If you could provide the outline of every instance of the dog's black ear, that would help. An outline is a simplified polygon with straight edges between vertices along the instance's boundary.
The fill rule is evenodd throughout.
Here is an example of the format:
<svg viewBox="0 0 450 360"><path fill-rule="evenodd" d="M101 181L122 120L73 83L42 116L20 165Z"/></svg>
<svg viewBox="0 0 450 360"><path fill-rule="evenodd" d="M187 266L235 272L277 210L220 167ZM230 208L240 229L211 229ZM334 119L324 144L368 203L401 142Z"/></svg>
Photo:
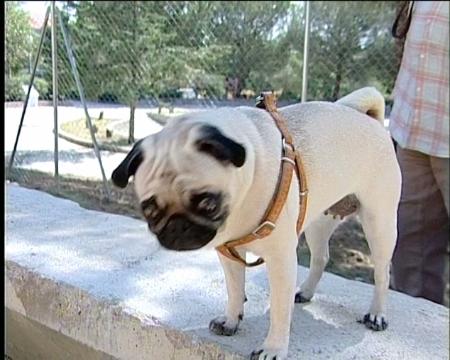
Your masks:
<svg viewBox="0 0 450 360"><path fill-rule="evenodd" d="M125 158L113 172L111 178L114 184L120 188L124 188L126 187L131 176L135 175L137 169L141 163L143 159L142 151L140 146L143 139L136 142L131 150Z"/></svg>
<svg viewBox="0 0 450 360"><path fill-rule="evenodd" d="M199 151L204 152L212 156L224 164L230 163L237 167L242 167L245 161L246 152L244 147L240 144L223 135L216 127L210 126L203 126L201 129L201 137L196 142L196 146Z"/></svg>

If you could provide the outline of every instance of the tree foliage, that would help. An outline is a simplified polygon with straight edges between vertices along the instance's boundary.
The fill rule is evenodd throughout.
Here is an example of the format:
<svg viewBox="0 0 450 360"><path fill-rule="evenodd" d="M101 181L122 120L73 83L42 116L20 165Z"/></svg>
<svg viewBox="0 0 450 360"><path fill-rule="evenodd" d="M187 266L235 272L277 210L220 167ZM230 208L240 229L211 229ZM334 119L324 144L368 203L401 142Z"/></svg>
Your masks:
<svg viewBox="0 0 450 360"><path fill-rule="evenodd" d="M11 77L19 74L20 71L27 68L31 46L31 37L32 33L28 15L23 9L21 9L17 1L9 1L5 3L5 75Z"/></svg>
<svg viewBox="0 0 450 360"><path fill-rule="evenodd" d="M28 15L20 7L18 2L14 1L9 1L5 3L5 50L4 54L5 68L5 96L6 100L15 101L24 99L24 94L22 86L25 81L24 76L24 72L29 68L29 57L32 44L31 39L32 33Z"/></svg>
<svg viewBox="0 0 450 360"><path fill-rule="evenodd" d="M326 100L335 100L339 97L357 88L371 84L379 87L381 91L388 93L391 89L397 70L394 46L394 42L390 36L390 29L393 19L396 2L342 2L319 1L310 3L312 8L310 62L309 82L308 90L310 98L320 98Z"/></svg>
<svg viewBox="0 0 450 360"><path fill-rule="evenodd" d="M120 2L106 1L70 1L65 4L62 15L68 31L87 99L93 100L110 100L127 104L132 110L140 99L159 99L169 95L176 96L178 88L192 87L198 95L215 99L225 97L225 78L238 79L237 97L242 89L249 89L257 93L262 90L281 90L284 98L299 99L301 90L303 59L303 40L305 28L303 3L279 1L171 1L157 2L135 1ZM387 95L391 92L398 67L398 57L390 31L397 2L337 2L311 1L311 23L309 44L308 99L333 100L361 86L375 85ZM9 71L13 73L24 67L27 31L17 6L10 2L7 6L6 33L7 62ZM75 98L77 93L62 37L59 33L59 54L60 92L63 97ZM48 30L39 73L47 80L51 93L51 67L50 30Z"/></svg>

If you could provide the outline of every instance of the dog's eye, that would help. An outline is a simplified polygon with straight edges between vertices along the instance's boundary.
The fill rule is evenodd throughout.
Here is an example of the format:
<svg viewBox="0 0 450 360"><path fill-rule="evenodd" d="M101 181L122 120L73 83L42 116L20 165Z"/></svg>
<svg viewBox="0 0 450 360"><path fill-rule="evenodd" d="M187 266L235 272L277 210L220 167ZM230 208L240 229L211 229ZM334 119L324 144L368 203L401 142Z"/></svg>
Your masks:
<svg viewBox="0 0 450 360"><path fill-rule="evenodd" d="M218 210L220 205L220 196L216 194L210 193L201 193L193 196L192 201L193 206L199 213L210 216L215 214Z"/></svg>

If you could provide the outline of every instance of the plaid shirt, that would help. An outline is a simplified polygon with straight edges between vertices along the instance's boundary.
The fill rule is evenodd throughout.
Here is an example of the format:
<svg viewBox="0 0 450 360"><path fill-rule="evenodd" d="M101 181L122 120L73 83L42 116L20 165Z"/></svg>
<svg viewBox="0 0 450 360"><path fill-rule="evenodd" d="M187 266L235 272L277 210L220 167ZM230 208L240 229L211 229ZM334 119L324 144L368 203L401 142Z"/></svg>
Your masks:
<svg viewBox="0 0 450 360"><path fill-rule="evenodd" d="M422 152L432 156L448 158L449 154L449 1L415 1L410 26L405 43L402 61L399 73L397 77L394 92L394 103L390 118L389 125L391 134L401 147Z"/></svg>

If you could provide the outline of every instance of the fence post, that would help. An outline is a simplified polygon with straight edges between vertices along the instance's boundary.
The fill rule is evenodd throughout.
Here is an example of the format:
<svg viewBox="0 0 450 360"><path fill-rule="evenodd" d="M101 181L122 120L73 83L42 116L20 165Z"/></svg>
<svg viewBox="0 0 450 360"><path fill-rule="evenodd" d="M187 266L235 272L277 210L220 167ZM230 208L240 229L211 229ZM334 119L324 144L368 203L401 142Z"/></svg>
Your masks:
<svg viewBox="0 0 450 360"><path fill-rule="evenodd" d="M99 149L95 136L93 129L92 122L88 111L83 89L79 76L75 59L71 48L68 39L62 20L62 16L59 16L59 22L63 36L63 38L69 59L72 71L77 87L84 110L85 114L89 127L91 137L95 153L99 162L103 183L104 190L108 199L110 199L110 194L105 173L103 166Z"/></svg>
<svg viewBox="0 0 450 360"><path fill-rule="evenodd" d="M302 85L302 89L301 102L306 102L307 98L307 87L308 63L309 41L310 19L310 2L305 0L305 28L303 56L303 62Z"/></svg>
<svg viewBox="0 0 450 360"><path fill-rule="evenodd" d="M58 78L57 55L57 29L56 16L55 1L52 1L51 9L52 11L51 38L52 36L52 74L53 96L54 120L54 155L55 177L56 181L57 191L59 191L59 157L58 150Z"/></svg>

